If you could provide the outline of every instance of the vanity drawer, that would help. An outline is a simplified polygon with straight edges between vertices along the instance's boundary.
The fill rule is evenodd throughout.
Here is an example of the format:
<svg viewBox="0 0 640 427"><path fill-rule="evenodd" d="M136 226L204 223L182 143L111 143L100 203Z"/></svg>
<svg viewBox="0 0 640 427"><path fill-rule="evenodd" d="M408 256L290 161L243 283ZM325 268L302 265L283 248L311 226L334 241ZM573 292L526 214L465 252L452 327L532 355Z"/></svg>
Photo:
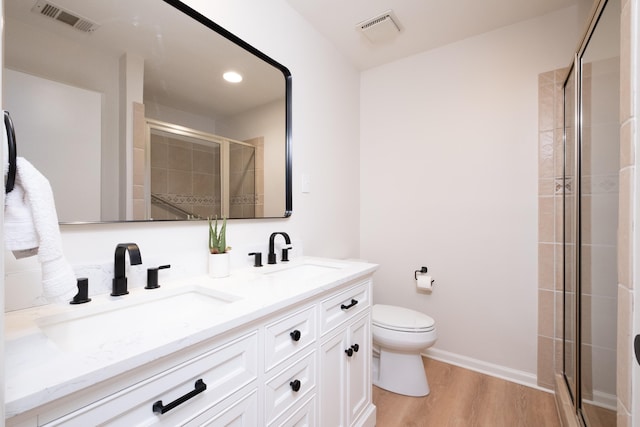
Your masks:
<svg viewBox="0 0 640 427"><path fill-rule="evenodd" d="M312 352L301 360L287 368L266 382L265 390L265 416L267 424L282 414L288 409L303 399L311 393L315 393L316 385L316 353Z"/></svg>
<svg viewBox="0 0 640 427"><path fill-rule="evenodd" d="M258 372L257 354L258 350L258 332L254 332L229 342L224 343L205 353L175 367L138 383L65 416L45 424L47 426L72 426L85 427L89 425L103 425L128 427L140 425L183 425L256 379ZM165 407L190 393L195 395L162 415L155 413L153 407L160 400ZM196 394L198 380L206 383L206 390Z"/></svg>
<svg viewBox="0 0 640 427"><path fill-rule="evenodd" d="M232 398L230 404L222 403L217 405L190 422L187 427L226 427L230 426L247 427L254 427L259 425L258 418L258 393L255 389L249 394L240 398Z"/></svg>
<svg viewBox="0 0 640 427"><path fill-rule="evenodd" d="M292 408L293 414L287 413L283 414L280 418L269 424L269 427L309 427L317 425L316 416L316 396L314 394L298 408Z"/></svg>
<svg viewBox="0 0 640 427"><path fill-rule="evenodd" d="M303 310L287 316L265 326L265 371L267 372L287 358L292 356L302 351L316 340L316 314L315 305Z"/></svg>
<svg viewBox="0 0 640 427"><path fill-rule="evenodd" d="M323 301L321 305L321 321L322 333L325 333L344 322L350 319L370 306L371 302L370 293L370 281L366 281L333 296Z"/></svg>

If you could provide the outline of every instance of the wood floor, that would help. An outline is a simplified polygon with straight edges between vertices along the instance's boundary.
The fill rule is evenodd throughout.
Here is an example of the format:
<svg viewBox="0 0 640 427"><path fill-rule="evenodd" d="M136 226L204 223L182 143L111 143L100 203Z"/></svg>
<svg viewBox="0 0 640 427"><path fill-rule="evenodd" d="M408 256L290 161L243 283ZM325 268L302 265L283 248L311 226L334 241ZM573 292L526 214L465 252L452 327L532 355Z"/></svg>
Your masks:
<svg viewBox="0 0 640 427"><path fill-rule="evenodd" d="M431 391L427 397L417 398L398 395L373 386L373 401L377 408L377 427L541 427L561 427L557 412L553 394L513 383L434 360L423 358Z"/></svg>

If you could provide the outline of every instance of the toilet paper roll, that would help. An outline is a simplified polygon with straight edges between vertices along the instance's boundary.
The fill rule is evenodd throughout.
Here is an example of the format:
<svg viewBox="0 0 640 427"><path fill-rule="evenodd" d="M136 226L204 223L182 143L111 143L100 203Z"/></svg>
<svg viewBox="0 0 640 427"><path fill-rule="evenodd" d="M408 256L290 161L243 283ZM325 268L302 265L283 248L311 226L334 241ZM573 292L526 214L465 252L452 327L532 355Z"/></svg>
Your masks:
<svg viewBox="0 0 640 427"><path fill-rule="evenodd" d="M419 289L428 290L432 290L432 278L430 275L426 275L422 274L417 276L417 288Z"/></svg>

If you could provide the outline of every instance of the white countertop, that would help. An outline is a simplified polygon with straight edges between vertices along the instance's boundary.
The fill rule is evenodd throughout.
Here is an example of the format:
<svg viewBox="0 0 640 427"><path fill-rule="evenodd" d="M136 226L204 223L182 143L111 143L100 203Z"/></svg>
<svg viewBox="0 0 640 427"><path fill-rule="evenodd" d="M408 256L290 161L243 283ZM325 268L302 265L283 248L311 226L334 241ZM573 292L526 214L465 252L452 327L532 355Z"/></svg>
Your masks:
<svg viewBox="0 0 640 427"><path fill-rule="evenodd" d="M233 271L228 278L213 279L206 275L159 283L162 287L152 290L141 288L130 289L130 295L115 297L106 294L93 297L91 302L79 305L53 304L5 313L5 416L9 418L121 374L225 332L266 316L290 305L327 292L360 276L373 273L378 265L362 262L304 257L291 262ZM161 303L157 308L157 316L149 316L149 311L135 320L136 328L145 332L137 334L134 329L106 323L103 330L94 330L101 319L94 314L108 311L112 317L114 311L133 306L139 307L141 302L158 301L177 295L188 299L183 293L191 289L197 289L228 300L208 310L206 295L201 310L184 310L176 299L175 315L181 320L177 328L162 328L161 333L153 333L155 321L167 316L167 304ZM64 334L68 328L48 329L50 325L78 318L91 319L73 321L74 333L88 338L70 340ZM110 337L108 344L100 341L106 335ZM84 336L82 327L93 328ZM186 315L180 317L181 308Z"/></svg>

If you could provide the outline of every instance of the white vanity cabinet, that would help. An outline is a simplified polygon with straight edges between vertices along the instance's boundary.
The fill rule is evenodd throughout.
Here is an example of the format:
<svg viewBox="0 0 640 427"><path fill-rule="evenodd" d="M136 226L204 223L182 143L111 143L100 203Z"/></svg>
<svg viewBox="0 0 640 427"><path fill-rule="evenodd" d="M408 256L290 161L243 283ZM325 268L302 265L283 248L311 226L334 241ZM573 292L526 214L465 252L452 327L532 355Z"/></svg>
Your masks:
<svg viewBox="0 0 640 427"><path fill-rule="evenodd" d="M321 284L317 290L273 304L240 318L230 327L221 327L208 337L203 333L203 340L120 374L23 412L5 421L7 426L139 426L155 425L178 426L371 426L375 425L375 408L371 400L371 270L337 282Z"/></svg>
<svg viewBox="0 0 640 427"><path fill-rule="evenodd" d="M370 311L371 281L366 281L325 300L321 303L323 335L320 351L321 401L319 426L347 426L364 425L372 419L371 411L375 409L371 403L371 376L370 372L371 356Z"/></svg>

